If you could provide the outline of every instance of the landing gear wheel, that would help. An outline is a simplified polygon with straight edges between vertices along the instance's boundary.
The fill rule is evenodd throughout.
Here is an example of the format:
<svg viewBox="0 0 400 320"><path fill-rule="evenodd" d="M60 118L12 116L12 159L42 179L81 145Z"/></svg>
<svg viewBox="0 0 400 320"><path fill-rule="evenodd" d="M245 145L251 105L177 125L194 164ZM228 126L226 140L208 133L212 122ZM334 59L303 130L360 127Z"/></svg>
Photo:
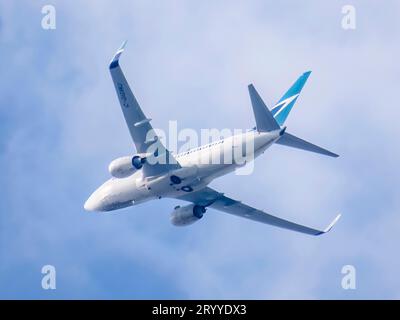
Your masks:
<svg viewBox="0 0 400 320"><path fill-rule="evenodd" d="M173 175L170 177L171 182L174 184L180 184L182 182L181 178L177 177L179 176Z"/></svg>
<svg viewBox="0 0 400 320"><path fill-rule="evenodd" d="M183 186L181 189L182 191L187 192L192 192L193 190L193 188L189 186Z"/></svg>

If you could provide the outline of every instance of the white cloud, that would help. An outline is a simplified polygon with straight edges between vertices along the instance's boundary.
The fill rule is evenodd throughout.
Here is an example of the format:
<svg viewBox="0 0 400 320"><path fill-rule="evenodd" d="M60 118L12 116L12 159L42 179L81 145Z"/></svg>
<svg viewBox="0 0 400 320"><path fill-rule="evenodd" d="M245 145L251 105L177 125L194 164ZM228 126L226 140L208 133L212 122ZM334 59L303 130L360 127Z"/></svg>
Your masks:
<svg viewBox="0 0 400 320"><path fill-rule="evenodd" d="M131 262L133 270L141 265L168 282L186 298L328 298L333 295L346 298L332 279L335 265L340 286L340 263L355 259L362 274L370 270L379 270L368 279L362 278L356 297L371 297L376 291L398 297L398 283L394 280L399 261L394 253L398 238L396 227L398 169L396 92L398 67L393 63L399 52L398 44L389 41L382 23L396 28L397 22L377 16L373 28L362 22L373 6L359 3L359 28L351 34L340 29L340 3L299 5L292 12L271 3L198 4L185 2L132 3L127 1L116 6L106 2L79 5L56 1L57 28L52 35L40 29L40 6L2 4L2 46L7 47L7 76L1 89L16 106L11 111L2 104L1 115L14 115L1 162L7 169L4 175L6 198L2 202L9 215L2 215L0 257L7 260L2 277L6 279L13 266L25 263L28 268L50 258L58 260L71 288L87 291L87 298L97 290L107 291L104 280L95 276L96 260L107 257ZM115 49L126 38L129 42L121 63L142 107L156 125L165 129L169 119L177 119L181 127L205 128L210 127L249 128L254 122L245 86L252 81L269 104L276 101L302 71L312 69L313 73L288 121L288 130L343 155L336 161L276 146L256 161L255 174L247 177L228 176L212 183L216 188L257 207L305 223L323 226L340 210L344 216L332 233L320 238L311 238L243 220L210 210L204 220L185 230L169 227L168 214L176 202L172 200L151 203L110 216L86 215L81 205L90 191L107 177L106 167L113 158L131 152L131 144L108 73L107 64ZM397 4L393 2L384 6L391 12ZM118 297L118 292L109 292L110 296ZM398 34L391 28L388 34Z"/></svg>

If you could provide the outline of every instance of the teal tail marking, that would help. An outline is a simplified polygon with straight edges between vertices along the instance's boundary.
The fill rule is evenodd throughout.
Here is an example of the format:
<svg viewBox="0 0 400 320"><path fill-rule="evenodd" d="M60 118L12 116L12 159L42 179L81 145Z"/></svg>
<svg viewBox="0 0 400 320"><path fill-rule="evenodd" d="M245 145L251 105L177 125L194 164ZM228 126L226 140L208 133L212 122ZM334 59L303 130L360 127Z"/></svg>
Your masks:
<svg viewBox="0 0 400 320"><path fill-rule="evenodd" d="M283 125L290 112L294 105L304 85L312 71L308 71L301 75L291 87L275 105L271 111L275 119L281 127Z"/></svg>

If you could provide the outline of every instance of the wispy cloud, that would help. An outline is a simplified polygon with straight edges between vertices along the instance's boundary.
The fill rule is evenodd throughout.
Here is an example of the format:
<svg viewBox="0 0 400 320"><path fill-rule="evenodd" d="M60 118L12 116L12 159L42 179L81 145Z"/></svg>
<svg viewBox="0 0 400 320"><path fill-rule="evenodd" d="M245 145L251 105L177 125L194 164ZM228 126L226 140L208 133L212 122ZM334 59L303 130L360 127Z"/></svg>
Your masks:
<svg viewBox="0 0 400 320"><path fill-rule="evenodd" d="M359 23L355 31L343 31L340 26L342 2L336 1L326 4L310 1L301 4L255 1L248 3L142 2L120 1L117 6L105 1L88 2L78 5L56 0L57 30L43 31L40 26L42 1L28 4L1 2L0 7L0 42L3 64L0 91L0 162L3 169L0 225L0 297L93 298L362 298L399 297L398 268L400 261L396 254L399 202L398 186L400 153L396 147L398 134L396 102L399 46L393 39L398 36L399 19L387 19L400 8L396 1L388 1L377 10L375 2L355 1ZM171 200L157 201L109 215L86 214L81 206L90 192L108 177L106 167L113 158L130 153L134 150L122 117L107 68L108 60L124 39L130 41L121 63L139 101L155 126L166 129L169 120L178 120L178 126L196 128L251 128L254 122L246 90L247 83L254 83L268 104L272 105L302 71L312 69L313 73L288 121L288 130L338 152L342 158L333 160L275 146L256 161L254 175L242 177L231 175L215 181L213 186L231 196L273 213L315 226L324 226L339 210L344 216L332 233L320 238L312 238L254 223L209 210L202 221L186 229L176 229L169 224L168 215L177 201ZM55 293L40 289L41 266L48 263L56 265L59 283ZM341 266L354 263L358 272L358 288L354 293L340 288Z"/></svg>

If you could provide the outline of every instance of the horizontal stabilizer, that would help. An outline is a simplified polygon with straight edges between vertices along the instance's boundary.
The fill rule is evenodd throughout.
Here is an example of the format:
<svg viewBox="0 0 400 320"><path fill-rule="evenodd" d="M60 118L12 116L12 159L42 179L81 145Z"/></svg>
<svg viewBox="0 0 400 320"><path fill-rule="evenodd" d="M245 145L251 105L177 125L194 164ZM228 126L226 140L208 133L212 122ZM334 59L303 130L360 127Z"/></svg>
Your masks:
<svg viewBox="0 0 400 320"><path fill-rule="evenodd" d="M297 137L286 132L281 136L281 138L275 142L278 144L284 145L286 146L300 149L308 151L325 155L333 157L338 157L338 155L311 143L301 139Z"/></svg>

